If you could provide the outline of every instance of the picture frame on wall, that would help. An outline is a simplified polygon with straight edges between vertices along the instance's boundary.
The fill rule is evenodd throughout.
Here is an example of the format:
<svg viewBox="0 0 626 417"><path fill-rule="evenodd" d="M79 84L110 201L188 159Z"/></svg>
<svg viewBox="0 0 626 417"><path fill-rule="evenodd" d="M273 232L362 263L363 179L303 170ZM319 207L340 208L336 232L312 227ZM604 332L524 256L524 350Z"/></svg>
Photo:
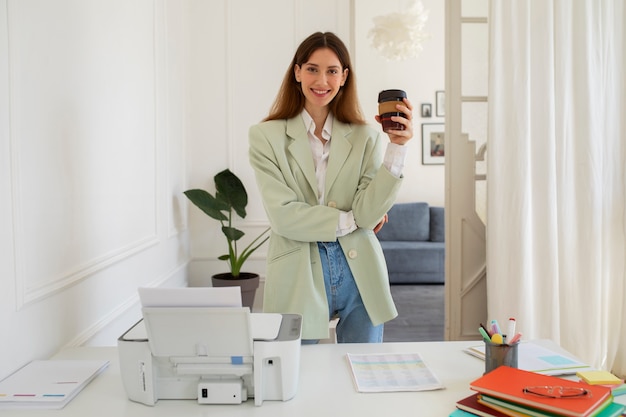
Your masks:
<svg viewBox="0 0 626 417"><path fill-rule="evenodd" d="M424 123L422 126L422 165L438 165L445 164L445 123Z"/></svg>
<svg viewBox="0 0 626 417"><path fill-rule="evenodd" d="M439 117L445 117L445 91L436 91L436 116Z"/></svg>
<svg viewBox="0 0 626 417"><path fill-rule="evenodd" d="M430 103L422 103L421 106L421 117L424 118L428 118L432 117L432 107Z"/></svg>

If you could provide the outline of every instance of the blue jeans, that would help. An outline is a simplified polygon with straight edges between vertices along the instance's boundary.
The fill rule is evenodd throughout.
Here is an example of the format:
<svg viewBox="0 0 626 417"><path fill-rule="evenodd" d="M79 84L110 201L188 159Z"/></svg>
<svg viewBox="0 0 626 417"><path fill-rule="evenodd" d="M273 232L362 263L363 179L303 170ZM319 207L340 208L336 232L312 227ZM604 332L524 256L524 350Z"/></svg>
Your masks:
<svg viewBox="0 0 626 417"><path fill-rule="evenodd" d="M383 339L383 324L377 326L373 325L363 303L355 281L340 244L336 242L318 242L320 256L329 308L329 320L336 316L340 318L336 330L338 343L381 343Z"/></svg>

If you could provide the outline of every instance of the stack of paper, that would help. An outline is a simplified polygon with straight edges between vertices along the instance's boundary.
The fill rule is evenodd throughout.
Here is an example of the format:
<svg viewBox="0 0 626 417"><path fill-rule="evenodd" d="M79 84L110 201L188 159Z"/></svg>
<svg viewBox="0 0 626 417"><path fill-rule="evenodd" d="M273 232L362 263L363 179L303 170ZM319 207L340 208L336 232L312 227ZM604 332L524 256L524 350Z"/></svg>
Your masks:
<svg viewBox="0 0 626 417"><path fill-rule="evenodd" d="M579 371L587 370L591 370L590 366L571 357L565 356L534 341L521 342L518 348L518 368L529 371L550 375L557 375L574 374ZM485 343L467 348L464 352L484 360L485 356Z"/></svg>
<svg viewBox="0 0 626 417"><path fill-rule="evenodd" d="M33 408L56 409L62 408L82 390L87 384L107 367L110 362L99 360L37 360L28 364L0 382L0 409L13 408Z"/></svg>

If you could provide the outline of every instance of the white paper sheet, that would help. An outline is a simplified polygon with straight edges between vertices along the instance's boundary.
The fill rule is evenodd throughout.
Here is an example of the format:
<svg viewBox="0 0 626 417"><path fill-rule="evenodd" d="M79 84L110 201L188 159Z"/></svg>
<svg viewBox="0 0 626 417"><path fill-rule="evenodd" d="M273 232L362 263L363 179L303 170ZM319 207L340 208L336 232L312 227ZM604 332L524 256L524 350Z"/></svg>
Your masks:
<svg viewBox="0 0 626 417"><path fill-rule="evenodd" d="M442 389L444 387L423 361L418 353L370 354L352 354L348 353L347 356L350 367L357 391L364 392L420 391Z"/></svg>
<svg viewBox="0 0 626 417"><path fill-rule="evenodd" d="M241 289L237 286L232 287L180 287L172 288L150 287L143 287L138 289L139 296L143 307L242 307L241 294Z"/></svg>

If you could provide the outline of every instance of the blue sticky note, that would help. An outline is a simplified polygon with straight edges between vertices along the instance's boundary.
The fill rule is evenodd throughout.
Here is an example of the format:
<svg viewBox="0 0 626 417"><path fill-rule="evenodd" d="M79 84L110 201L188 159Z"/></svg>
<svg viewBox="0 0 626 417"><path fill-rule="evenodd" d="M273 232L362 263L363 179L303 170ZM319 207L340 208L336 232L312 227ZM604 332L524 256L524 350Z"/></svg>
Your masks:
<svg viewBox="0 0 626 417"><path fill-rule="evenodd" d="M563 356L558 355L555 355L551 356L543 356L538 358L550 364L557 366L575 364L575 362Z"/></svg>
<svg viewBox="0 0 626 417"><path fill-rule="evenodd" d="M243 364L243 357L241 356L231 356L231 364L239 365Z"/></svg>

